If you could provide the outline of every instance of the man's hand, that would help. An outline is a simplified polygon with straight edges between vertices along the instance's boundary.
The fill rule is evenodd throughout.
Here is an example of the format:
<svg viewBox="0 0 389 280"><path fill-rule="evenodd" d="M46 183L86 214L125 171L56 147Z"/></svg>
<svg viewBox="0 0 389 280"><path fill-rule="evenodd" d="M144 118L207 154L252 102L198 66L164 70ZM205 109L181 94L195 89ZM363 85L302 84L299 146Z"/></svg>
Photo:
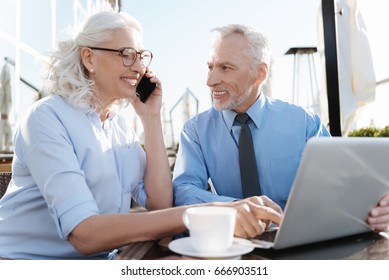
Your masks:
<svg viewBox="0 0 389 280"><path fill-rule="evenodd" d="M234 202L233 205L237 210L237 217L235 229L235 235L239 237L245 238L249 238L254 237L263 233L272 221L275 225L280 223L282 218L282 211L280 207L275 203L271 200L265 196L260 197L252 197Z"/></svg>
<svg viewBox="0 0 389 280"><path fill-rule="evenodd" d="M387 194L379 201L377 206L370 211L367 221L369 225L373 230L378 231L389 231L389 194Z"/></svg>

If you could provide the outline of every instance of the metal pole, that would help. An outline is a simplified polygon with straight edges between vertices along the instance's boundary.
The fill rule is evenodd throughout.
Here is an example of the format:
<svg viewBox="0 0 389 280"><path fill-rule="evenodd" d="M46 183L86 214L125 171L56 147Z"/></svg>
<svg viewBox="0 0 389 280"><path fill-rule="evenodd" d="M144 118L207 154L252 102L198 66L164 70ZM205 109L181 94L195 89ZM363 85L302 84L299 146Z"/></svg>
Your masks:
<svg viewBox="0 0 389 280"><path fill-rule="evenodd" d="M339 90L337 49L336 25L335 16L336 17L334 0L321 0L322 8L324 39L324 46L326 69L326 75L327 93L328 101L329 123L330 132L332 136L341 136L340 102L339 101Z"/></svg>

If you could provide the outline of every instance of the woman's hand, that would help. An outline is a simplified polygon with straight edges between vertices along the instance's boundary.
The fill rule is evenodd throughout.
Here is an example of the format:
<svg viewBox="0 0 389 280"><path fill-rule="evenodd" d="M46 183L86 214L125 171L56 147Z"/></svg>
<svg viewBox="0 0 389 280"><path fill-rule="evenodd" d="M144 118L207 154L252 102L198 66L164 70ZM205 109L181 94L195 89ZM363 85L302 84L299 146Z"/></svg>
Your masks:
<svg viewBox="0 0 389 280"><path fill-rule="evenodd" d="M146 208L149 210L156 210L171 207L173 206L173 191L171 177L171 172L164 142L161 117L162 95L162 89L161 82L151 70L148 67L145 76L149 77L151 82L157 85L155 89L145 103L144 103L137 97L131 100L132 105L141 120L143 126L144 140L144 149L146 153L146 166L144 178L144 185L147 197L146 200Z"/></svg>
<svg viewBox="0 0 389 280"><path fill-rule="evenodd" d="M138 97L134 98L131 102L133 107L135 111L139 116L143 122L144 119L151 118L156 117L154 116L160 117L160 113L162 104L162 86L161 82L149 67L148 69L147 67L145 75L146 77L150 78L150 82L155 83L156 87L144 104Z"/></svg>

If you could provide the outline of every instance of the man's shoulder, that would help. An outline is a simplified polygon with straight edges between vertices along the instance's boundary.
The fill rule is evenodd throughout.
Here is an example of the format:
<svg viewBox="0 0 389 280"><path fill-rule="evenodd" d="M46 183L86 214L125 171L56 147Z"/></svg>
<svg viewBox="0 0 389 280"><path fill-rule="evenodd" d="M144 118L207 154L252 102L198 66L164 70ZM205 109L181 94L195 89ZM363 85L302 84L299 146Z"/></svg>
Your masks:
<svg viewBox="0 0 389 280"><path fill-rule="evenodd" d="M209 123L219 119L221 116L221 112L213 108L208 109L208 110L201 112L187 121L188 124L197 125L205 125Z"/></svg>
<svg viewBox="0 0 389 280"><path fill-rule="evenodd" d="M213 108L207 110L199 113L187 121L185 123L183 129L187 134L194 135L200 134L201 135L208 134L208 132L217 129L222 126L223 120L221 112Z"/></svg>
<svg viewBox="0 0 389 280"><path fill-rule="evenodd" d="M300 105L296 104L276 98L266 97L267 108L273 110L280 111L306 113L310 114L311 112L307 109Z"/></svg>

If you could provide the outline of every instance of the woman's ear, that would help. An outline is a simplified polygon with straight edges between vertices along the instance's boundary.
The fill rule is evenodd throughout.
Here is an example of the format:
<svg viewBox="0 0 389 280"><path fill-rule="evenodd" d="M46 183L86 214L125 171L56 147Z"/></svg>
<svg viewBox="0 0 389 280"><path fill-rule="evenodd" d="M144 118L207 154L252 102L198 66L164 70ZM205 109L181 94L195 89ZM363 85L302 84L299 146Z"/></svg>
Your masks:
<svg viewBox="0 0 389 280"><path fill-rule="evenodd" d="M82 47L81 52L81 58L84 66L87 70L89 73L94 72L93 61L93 53L91 49L86 47Z"/></svg>

